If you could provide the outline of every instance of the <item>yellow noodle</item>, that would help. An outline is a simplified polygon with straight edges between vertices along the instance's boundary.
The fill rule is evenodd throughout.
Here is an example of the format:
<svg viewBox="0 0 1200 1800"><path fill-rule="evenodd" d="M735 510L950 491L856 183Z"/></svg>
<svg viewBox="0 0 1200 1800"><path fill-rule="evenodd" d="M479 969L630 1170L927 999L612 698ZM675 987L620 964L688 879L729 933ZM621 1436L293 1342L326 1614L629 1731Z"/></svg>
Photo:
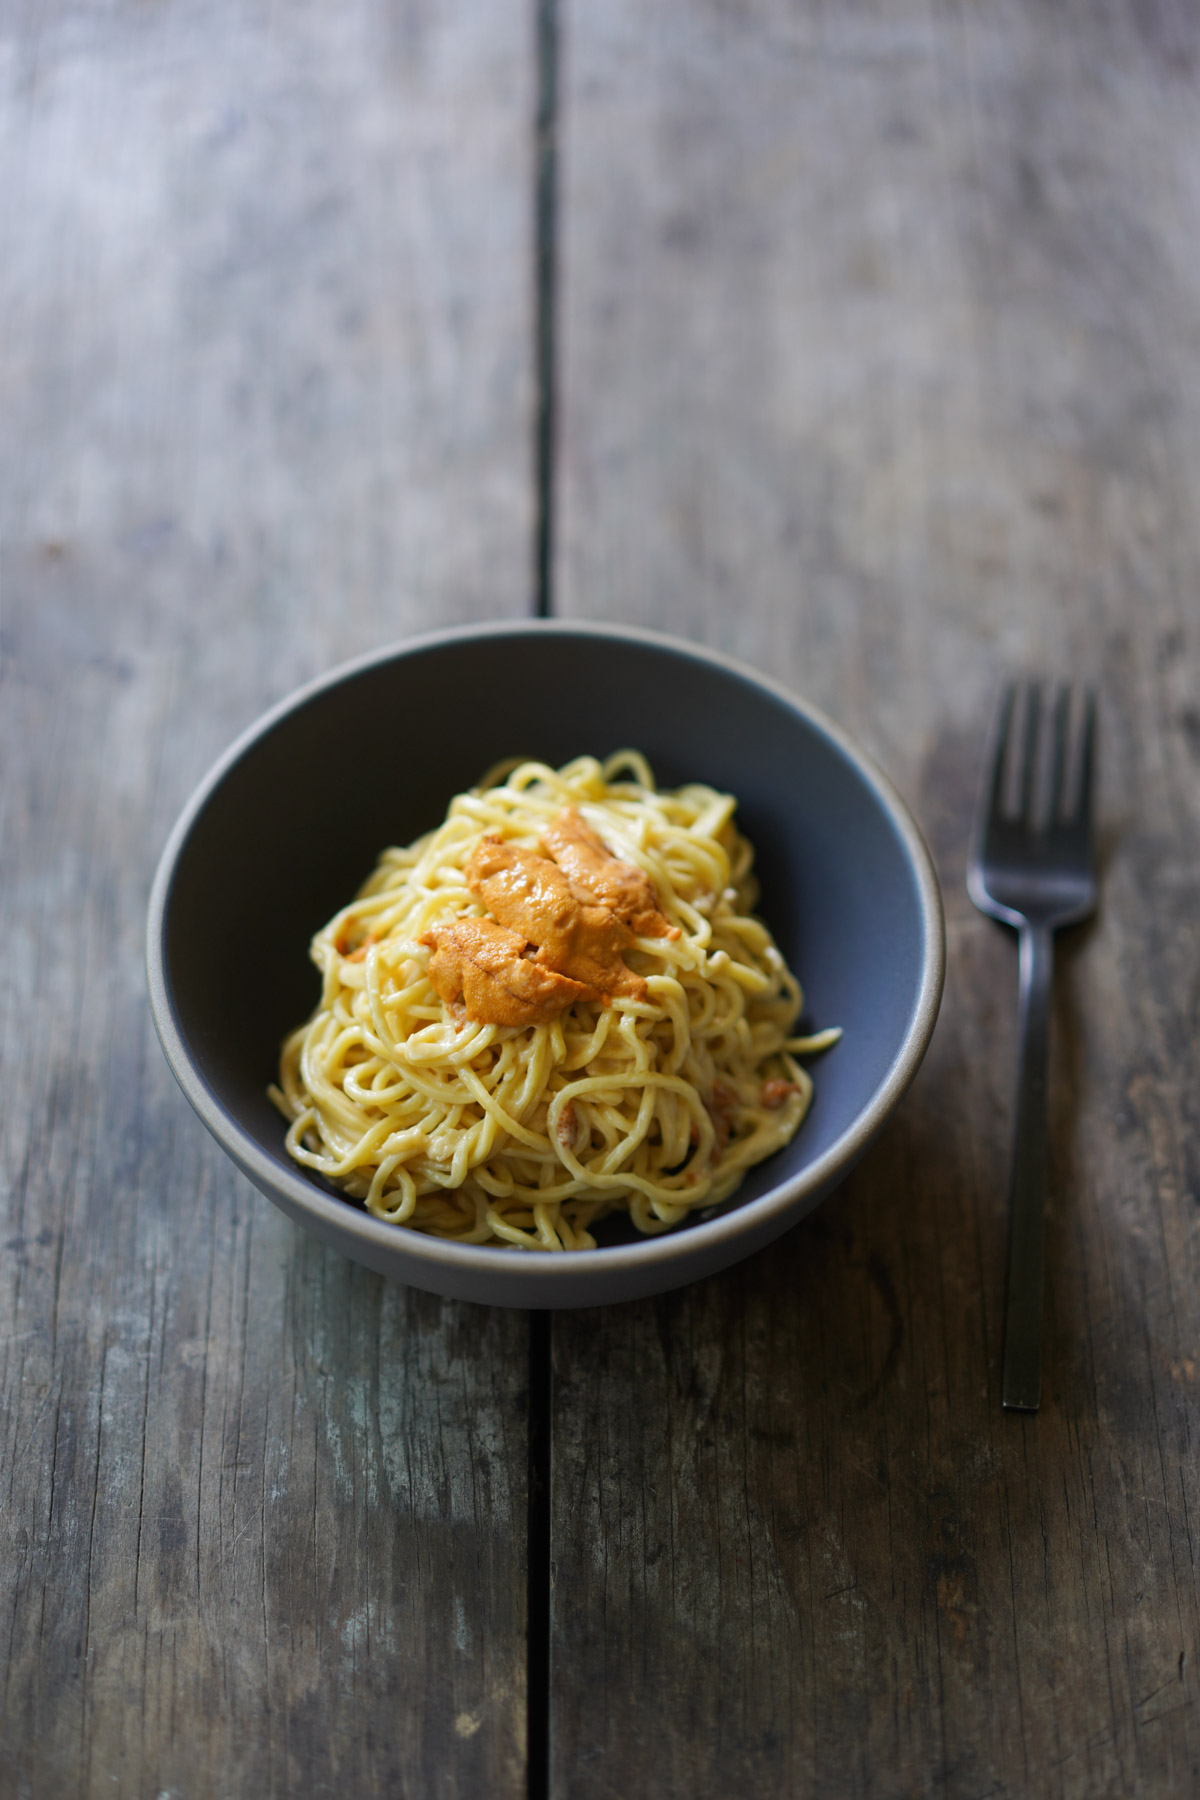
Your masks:
<svg viewBox="0 0 1200 1800"><path fill-rule="evenodd" d="M286 1145L294 1159L334 1182L378 1218L458 1241L547 1251L595 1248L590 1226L609 1212L626 1210L639 1230L654 1234L728 1198L750 1167L790 1141L809 1107L813 1084L795 1056L827 1048L839 1033L794 1036L802 993L764 925L754 916L753 850L734 825L735 799L696 783L660 794L644 757L626 750L605 761L582 757L558 771L534 762L499 766L475 789L452 800L445 823L407 849L387 849L362 891L313 938L312 955L323 976L322 1000L309 1022L286 1039L273 1098L290 1123ZM550 1023L517 1028L472 1022L442 1001L427 976L431 951L419 941L431 926L484 911L463 873L480 838L490 833L535 851L540 833L566 806L575 806L617 858L646 871L679 938L638 938L626 961L648 984L646 1001L578 1002ZM733 1126L723 1146L712 1113L714 1085ZM764 1082L791 1083L780 1106L763 1104Z"/></svg>

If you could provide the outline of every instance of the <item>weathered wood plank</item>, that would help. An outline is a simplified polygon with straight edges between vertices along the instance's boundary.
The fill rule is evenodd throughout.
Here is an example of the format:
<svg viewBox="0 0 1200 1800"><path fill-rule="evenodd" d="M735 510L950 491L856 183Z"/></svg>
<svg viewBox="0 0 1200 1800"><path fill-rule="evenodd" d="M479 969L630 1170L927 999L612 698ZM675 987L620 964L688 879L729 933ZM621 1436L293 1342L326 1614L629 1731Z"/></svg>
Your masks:
<svg viewBox="0 0 1200 1800"><path fill-rule="evenodd" d="M263 706L322 668L415 628L528 608L531 579L532 36L524 6L395 8L364 3L330 9L228 5L27 9L4 27L0 393L4 544L0 695L6 972L0 1036L0 1794L524 1793L527 1323L400 1290L324 1252L254 1195L192 1118L153 1040L142 979L144 903L155 859L178 807L212 758Z"/></svg>
<svg viewBox="0 0 1200 1800"><path fill-rule="evenodd" d="M951 967L943 1016L927 1066L887 1135L833 1201L764 1258L660 1303L555 1320L554 1792L584 1796L693 1793L1156 1795L1192 1791L1200 1777L1195 1668L1200 1639L1192 1524L1197 1512L1198 931L1192 894L1200 858L1198 397L1200 105L1195 23L1179 12L1116 6L1077 17L1022 3L989 10L618 3L569 11L562 84L564 200L558 600L561 611L642 620L707 640L781 675L849 726L901 783L929 834L946 887ZM1056 1015L1047 1395L1036 1418L1002 1416L998 1388L1015 1001L1012 945L966 901L963 864L984 728L999 678L1021 666L1099 679L1103 710L1103 804L1109 857L1100 920L1065 946Z"/></svg>

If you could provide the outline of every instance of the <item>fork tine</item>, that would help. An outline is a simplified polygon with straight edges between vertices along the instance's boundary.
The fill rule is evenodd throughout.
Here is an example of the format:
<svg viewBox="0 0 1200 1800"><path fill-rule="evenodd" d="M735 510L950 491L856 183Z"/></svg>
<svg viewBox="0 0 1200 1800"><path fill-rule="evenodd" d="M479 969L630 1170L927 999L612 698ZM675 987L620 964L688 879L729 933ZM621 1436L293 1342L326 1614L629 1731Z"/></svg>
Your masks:
<svg viewBox="0 0 1200 1800"><path fill-rule="evenodd" d="M1068 797L1064 790L1068 771L1066 751L1071 713L1072 691L1069 684L1060 682L1054 708L1052 765L1049 789L1048 824L1051 828L1063 816Z"/></svg>
<svg viewBox="0 0 1200 1800"><path fill-rule="evenodd" d="M1018 789L1019 805L1018 817L1027 823L1031 820L1035 794L1038 737L1040 724L1042 691L1040 682L1031 682L1026 684L1028 698L1023 747L1024 760L1021 766Z"/></svg>
<svg viewBox="0 0 1200 1800"><path fill-rule="evenodd" d="M1017 689L1015 683L1011 682L1006 685L1001 698L994 730L994 758L985 816L989 824L1002 817L1006 809L1007 775L1009 760L1009 744Z"/></svg>
<svg viewBox="0 0 1200 1800"><path fill-rule="evenodd" d="M1086 831L1091 826L1094 783L1094 749L1096 710L1095 690L1089 687L1085 692L1084 713L1080 757L1080 773L1077 803L1072 820Z"/></svg>

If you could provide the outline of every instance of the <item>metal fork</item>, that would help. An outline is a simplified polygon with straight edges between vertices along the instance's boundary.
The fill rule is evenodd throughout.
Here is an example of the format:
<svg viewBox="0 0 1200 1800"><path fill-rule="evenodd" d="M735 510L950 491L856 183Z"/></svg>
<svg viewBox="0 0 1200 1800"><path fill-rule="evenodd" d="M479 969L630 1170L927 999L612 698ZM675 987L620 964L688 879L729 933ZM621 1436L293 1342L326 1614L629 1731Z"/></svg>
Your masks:
<svg viewBox="0 0 1200 1800"><path fill-rule="evenodd" d="M1052 706L1046 703L1039 683L1010 684L1003 697L997 722L992 763L981 798L975 839L969 856L967 886L975 906L1019 932L1020 1053L1012 1169L1002 1401L1004 1408L1036 1411L1041 1399L1044 1272L1044 1214L1048 1156L1047 1079L1054 932L1085 919L1095 910L1097 894L1093 825L1095 698L1089 690L1073 706L1071 689L1062 686Z"/></svg>

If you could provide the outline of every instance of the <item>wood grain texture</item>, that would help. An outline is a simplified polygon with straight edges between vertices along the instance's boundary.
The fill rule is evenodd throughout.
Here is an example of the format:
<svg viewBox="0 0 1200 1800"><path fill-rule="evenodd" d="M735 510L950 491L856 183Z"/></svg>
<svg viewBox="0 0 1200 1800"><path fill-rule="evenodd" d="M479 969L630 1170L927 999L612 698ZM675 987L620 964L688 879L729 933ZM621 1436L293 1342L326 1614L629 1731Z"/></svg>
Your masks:
<svg viewBox="0 0 1200 1800"><path fill-rule="evenodd" d="M427 625L529 609L531 558L531 31L522 5L449 13L434 6L119 4L11 9L3 27L0 306L3 526L0 734L5 977L0 1023L0 1789L3 1796L524 1793L527 1324L393 1288L308 1241L250 1189L191 1116L154 1042L142 977L145 902L155 860L178 808L216 753L271 700L341 659Z"/></svg>
<svg viewBox="0 0 1200 1800"><path fill-rule="evenodd" d="M886 1136L821 1213L750 1265L660 1302L555 1320L553 1791L557 1794L1176 1795L1200 1784L1196 1591L1200 945L1194 894L1200 866L1200 464L1200 231L1200 39L1190 13L1152 6L971 8L617 2L569 9L563 26L559 610L650 623L714 644L780 675L851 729L901 785L931 841L944 883L950 940L947 1000L927 1065ZM1046 1399L1035 1418L1000 1414L999 1365L1015 1012L1013 945L966 901L963 864L985 728L999 680L1025 667L1099 682L1106 873L1099 921L1063 943L1055 1022Z"/></svg>

